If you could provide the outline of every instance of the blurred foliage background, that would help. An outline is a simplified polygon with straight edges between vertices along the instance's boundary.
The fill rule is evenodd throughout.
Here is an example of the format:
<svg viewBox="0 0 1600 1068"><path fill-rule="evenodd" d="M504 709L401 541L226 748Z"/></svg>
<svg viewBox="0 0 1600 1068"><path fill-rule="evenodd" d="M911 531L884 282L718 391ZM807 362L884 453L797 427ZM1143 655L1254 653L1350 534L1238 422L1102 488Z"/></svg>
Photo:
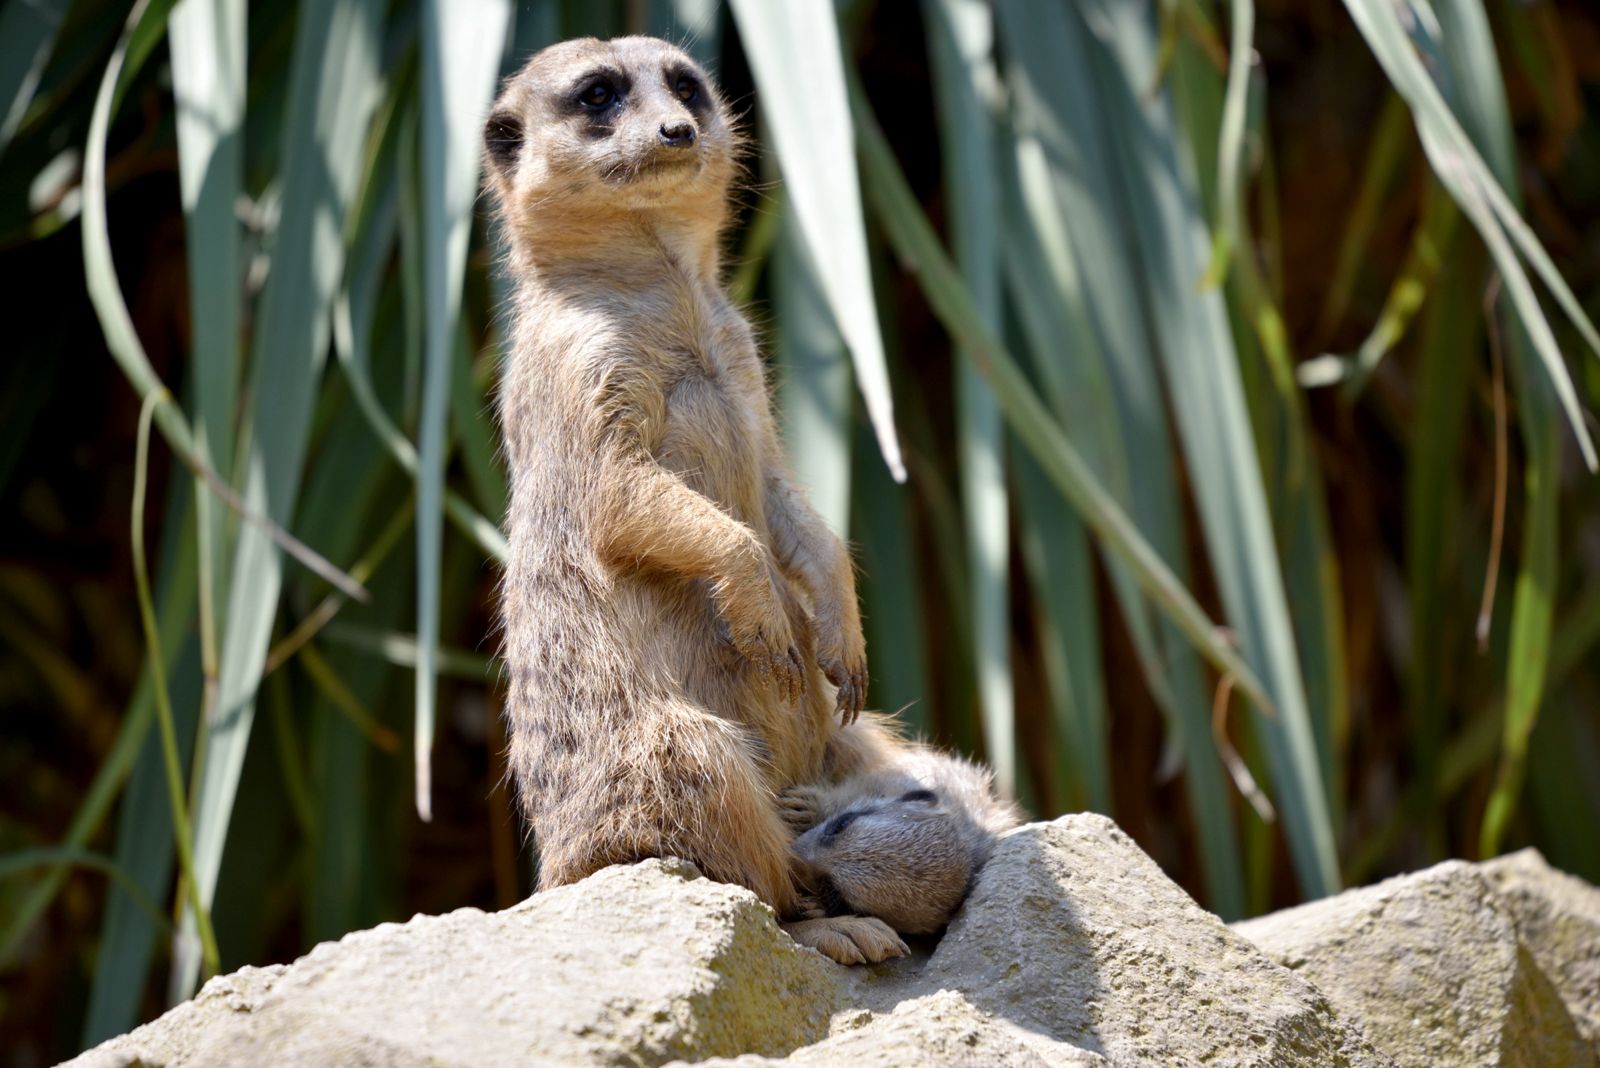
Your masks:
<svg viewBox="0 0 1600 1068"><path fill-rule="evenodd" d="M857 547L876 707L899 709L911 728L988 759L1032 812L1108 811L1198 900L1227 917L1253 914L1439 860L1537 844L1556 865L1600 882L1600 484L1587 467L1600 387L1591 314L1600 304L1600 13L1580 0L880 1L816 2L319 0L247 7L243 0L6 0L0 7L0 273L9 309L0 396L0 1028L11 1064L44 1064L152 1017L212 969L292 959L318 941L417 912L508 905L529 891L534 863L504 789L494 615L505 483L492 415L504 285L475 195L480 122L496 80L543 43L572 35L654 31L685 42L715 72L755 138L729 246L729 283L763 328L792 459L820 509ZM357 599L308 566L312 554L361 584ZM908 478L897 484L884 457L897 440ZM280 527L310 551L281 552Z"/></svg>

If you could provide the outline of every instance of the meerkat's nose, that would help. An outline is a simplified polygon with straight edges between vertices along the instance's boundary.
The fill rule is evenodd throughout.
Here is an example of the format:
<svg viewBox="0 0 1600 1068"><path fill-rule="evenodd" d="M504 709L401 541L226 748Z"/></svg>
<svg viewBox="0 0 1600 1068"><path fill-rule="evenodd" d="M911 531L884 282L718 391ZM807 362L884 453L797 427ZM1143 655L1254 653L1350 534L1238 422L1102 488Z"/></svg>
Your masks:
<svg viewBox="0 0 1600 1068"><path fill-rule="evenodd" d="M676 148L689 147L695 143L696 135L694 126L685 120L670 125L663 123L659 129L660 140L663 145Z"/></svg>

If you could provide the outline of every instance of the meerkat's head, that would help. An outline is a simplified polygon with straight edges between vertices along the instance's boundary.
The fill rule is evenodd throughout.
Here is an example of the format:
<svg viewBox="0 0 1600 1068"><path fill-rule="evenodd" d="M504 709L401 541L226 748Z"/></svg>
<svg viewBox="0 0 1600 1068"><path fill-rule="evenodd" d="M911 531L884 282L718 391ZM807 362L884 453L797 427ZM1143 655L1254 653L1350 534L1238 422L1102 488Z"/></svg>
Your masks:
<svg viewBox="0 0 1600 1068"><path fill-rule="evenodd" d="M739 134L713 82L686 52L660 39L638 36L603 41L591 38L566 41L541 50L507 82L492 110L485 129L486 169L513 235L536 239L552 227L591 228L604 220L645 211L720 227L739 146Z"/></svg>
<svg viewBox="0 0 1600 1068"><path fill-rule="evenodd" d="M792 848L813 888L830 914L856 913L878 917L900 932L910 934L932 933L945 925L967 895L976 871L986 857L987 836L963 814L930 789L914 789L898 796L864 800L796 838Z"/></svg>

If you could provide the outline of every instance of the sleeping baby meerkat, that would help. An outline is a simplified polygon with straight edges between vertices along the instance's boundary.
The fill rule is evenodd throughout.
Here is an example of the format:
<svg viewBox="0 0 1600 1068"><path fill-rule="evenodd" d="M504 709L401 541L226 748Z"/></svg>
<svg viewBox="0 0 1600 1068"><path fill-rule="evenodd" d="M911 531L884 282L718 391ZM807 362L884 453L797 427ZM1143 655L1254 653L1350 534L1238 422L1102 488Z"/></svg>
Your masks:
<svg viewBox="0 0 1600 1068"><path fill-rule="evenodd" d="M802 876L813 894L807 906L816 915L858 914L877 917L902 934L929 934L943 928L968 894L998 835L1020 822L1017 808L995 796L991 772L979 765L924 745L899 739L879 718L870 716L836 736L841 743L871 733L868 756L835 782L792 787L780 796L780 809L797 834L793 848Z"/></svg>

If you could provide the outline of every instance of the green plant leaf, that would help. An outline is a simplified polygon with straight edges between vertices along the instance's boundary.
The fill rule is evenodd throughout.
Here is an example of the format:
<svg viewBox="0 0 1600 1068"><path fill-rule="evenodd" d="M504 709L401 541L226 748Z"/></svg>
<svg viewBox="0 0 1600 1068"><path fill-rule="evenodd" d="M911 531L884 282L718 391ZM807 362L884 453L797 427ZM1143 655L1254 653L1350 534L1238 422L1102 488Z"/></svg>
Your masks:
<svg viewBox="0 0 1600 1068"><path fill-rule="evenodd" d="M1109 149L1119 165L1136 241L1145 268L1144 291L1212 565L1225 609L1243 655L1267 680L1278 717L1257 721L1263 734L1292 855L1303 890L1316 897L1334 892L1339 884L1328 802L1312 731L1265 491L1243 394L1237 355L1220 293L1198 291L1209 246L1193 177L1177 147L1166 97L1146 97L1155 58L1153 29L1144 11L1093 0L1077 7L1083 19L1078 53L1096 74L1108 115Z"/></svg>
<svg viewBox="0 0 1600 1068"><path fill-rule="evenodd" d="M20 873L40 868L55 869L65 867L78 867L97 871L108 876L142 912L153 927L159 930L170 930L170 922L144 891L137 880L113 860L101 854L74 847L48 847L0 854L0 879L13 877Z"/></svg>
<svg viewBox="0 0 1600 1068"><path fill-rule="evenodd" d="M69 6L69 0L42 0L23 2L5 4L0 11L0 154L4 151L21 122L34 96L63 18Z"/></svg>
<svg viewBox="0 0 1600 1068"><path fill-rule="evenodd" d="M425 366L419 448L417 531L419 660L417 665L414 752L416 768L416 808L421 819L431 820L431 753L435 716L444 458L451 376L449 365L454 350L461 305L461 287L479 175L481 129L495 86L495 75L510 23L509 0L425 0L421 41L421 125L425 324Z"/></svg>
<svg viewBox="0 0 1600 1068"><path fill-rule="evenodd" d="M1223 281L1241 230L1240 211L1244 195L1244 184L1241 175L1255 16L1253 0L1229 0L1230 19L1229 66L1218 137L1216 199L1217 226L1213 236L1211 261L1203 284L1218 285Z"/></svg>
<svg viewBox="0 0 1600 1068"><path fill-rule="evenodd" d="M244 281L241 230L235 208L242 191L246 14L244 0L182 0L171 11L169 25L181 197L184 210L192 335L190 367L193 373L195 450L200 460L225 475L232 471L239 371L241 312ZM203 669L207 679L217 678L216 605L226 598L227 517L200 478L196 478L197 523L200 527L201 588L200 631Z"/></svg>
<svg viewBox="0 0 1600 1068"><path fill-rule="evenodd" d="M376 0L335 0L303 10L297 28L281 159L283 204L268 277L257 312L253 354L253 437L244 451L245 501L281 526L290 519L300 481L312 403L328 343L330 310L344 271L344 222L359 174L368 125L382 95L380 18L385 5ZM202 778L196 811L196 863L202 901L209 907L214 895L283 577L277 547L257 526L243 525L236 541L222 649L216 718L205 737ZM186 996L193 988L198 962L180 938L173 989Z"/></svg>
<svg viewBox="0 0 1600 1068"><path fill-rule="evenodd" d="M754 0L730 0L756 83L760 103L785 180L786 194L814 262L829 264L819 277L835 319L851 353L858 382L885 461L898 482L905 474L893 420L893 406L872 290L858 182L851 145L851 114L845 98L841 48L832 4L825 0L791 0L777 4Z"/></svg>
<svg viewBox="0 0 1600 1068"><path fill-rule="evenodd" d="M993 221L1002 214L997 162L995 116L1001 86L993 58L994 32L992 9L980 0L930 0L925 5L936 100L944 132L944 172L950 195L953 246L962 276L989 331L998 333L1001 307L1000 232ZM972 618L971 635L987 754L1002 793L1014 797L1017 790L1015 709L1011 665L1009 512L1003 422L992 392L969 358L957 363L957 427L962 506Z"/></svg>
<svg viewBox="0 0 1600 1068"><path fill-rule="evenodd" d="M817 513L842 537L848 535L850 520L852 409L853 392L848 354L833 322L807 250L791 221L782 225L772 260L771 287L774 316L774 358L777 381L776 398L788 462Z"/></svg>
<svg viewBox="0 0 1600 1068"><path fill-rule="evenodd" d="M1392 84L1410 106L1425 152L1436 174L1482 236L1502 274L1507 291L1571 425L1587 465L1592 471L1600 467L1573 385L1551 331L1518 256L1528 260L1589 346L1600 355L1600 335L1472 142L1424 66L1389 0L1345 0L1346 6Z"/></svg>
<svg viewBox="0 0 1600 1068"><path fill-rule="evenodd" d="M1270 714L1275 708L1251 668L1239 657L1087 467L1079 453L1049 415L1006 348L988 331L959 277L922 214L857 84L851 83L851 95L866 186L901 263L912 269L933 310L989 381L1009 425L1094 532L1108 552L1129 566L1145 593L1219 670L1234 677L1238 689Z"/></svg>
<svg viewBox="0 0 1600 1068"><path fill-rule="evenodd" d="M1088 66L1059 62L1069 31L1066 9L1007 2L997 7L1008 53L1016 135L1012 233L1006 245L1011 288L1044 390L1063 425L1071 427L1090 467L1133 518L1139 530L1182 583L1188 557L1166 406L1139 293L1142 268L1136 260L1103 123L1098 89ZM1132 570L1107 551L1108 572L1150 689L1168 720L1173 741L1185 767L1184 783L1198 828L1210 906L1226 916L1242 916L1246 903L1230 787L1211 736L1211 701L1201 669L1177 627L1153 622Z"/></svg>

